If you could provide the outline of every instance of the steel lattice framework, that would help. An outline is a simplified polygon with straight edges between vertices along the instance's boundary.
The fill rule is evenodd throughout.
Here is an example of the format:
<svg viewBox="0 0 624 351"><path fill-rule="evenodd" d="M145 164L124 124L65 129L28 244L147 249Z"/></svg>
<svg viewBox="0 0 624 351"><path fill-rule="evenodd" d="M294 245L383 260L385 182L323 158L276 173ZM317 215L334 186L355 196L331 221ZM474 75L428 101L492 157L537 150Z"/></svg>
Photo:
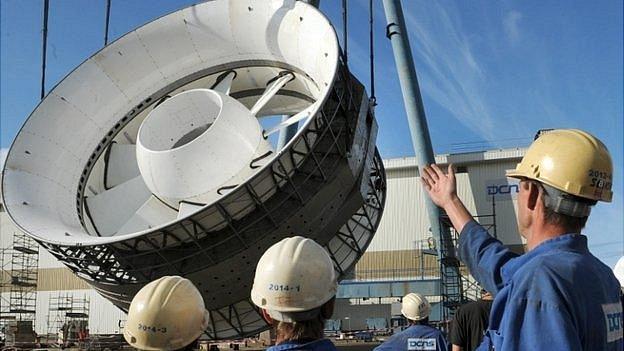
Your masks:
<svg viewBox="0 0 624 351"><path fill-rule="evenodd" d="M223 11L257 20L255 12L266 15L268 53L258 53L257 43L249 39L247 24L238 18L230 17L230 32L241 31L235 58L225 54L211 60L197 60L194 66L179 74L174 64L157 66L163 76L167 68L173 71L162 84L156 76L152 87L139 91L130 80L127 88L119 88L132 104L122 101L116 117L106 116L91 133L100 137L93 142L85 137L68 138L67 144L82 142L82 147L63 145L64 140L53 140L67 161L69 177L55 170L58 165L37 163L49 157L54 148L36 138L53 139L52 132L36 129L41 114L59 113L57 109L44 110L56 101L82 113L86 108L70 94L64 94L64 82L54 89L31 116L13 144L6 161L3 184L7 212L20 227L101 294L125 311L132 298L145 283L166 275L181 275L193 281L203 295L211 320L205 335L213 340L254 335L268 327L249 298L255 267L262 253L276 242L288 236L304 235L323 245L331 256L341 277L349 273L367 248L380 222L385 202L385 170L375 145L377 125L364 88L343 64L333 29L317 9L298 1L270 1L251 1L249 6L236 2L216 1L204 3L166 16L124 37L93 57L100 70L110 60L124 56L124 38L135 34L142 44L137 50L155 56L144 43L147 29L175 32L178 25L181 37L194 39L192 30L207 22L189 23L203 16L216 18ZM108 174L119 177L115 164L130 158L117 156L119 144L134 139L137 124L169 97L199 86L221 89L253 111L262 99L272 101L259 110L265 115L290 114L312 108L309 118L302 123L297 134L281 149L253 159L248 167L255 173L243 182L223 185L218 191L219 199L207 204L187 203L195 208L190 214L131 233L104 234L97 230L108 214L91 206L98 193L113 196L115 188ZM31 182L31 174L35 179L32 184L45 192L54 184L70 183L62 188L62 211L57 222L41 215L47 198L23 191L25 182ZM299 32L301 43L317 42L316 61L296 52L301 49L273 45L292 31ZM195 52L200 59L205 51L194 41L188 47L190 58ZM274 98L266 97L276 81L281 83ZM42 224L36 227L24 220L40 218ZM58 176L40 175L42 168ZM113 71L101 80L108 85ZM253 46L248 54L243 53L245 45ZM308 21L321 28L305 27ZM291 76L291 82L281 78Z"/></svg>

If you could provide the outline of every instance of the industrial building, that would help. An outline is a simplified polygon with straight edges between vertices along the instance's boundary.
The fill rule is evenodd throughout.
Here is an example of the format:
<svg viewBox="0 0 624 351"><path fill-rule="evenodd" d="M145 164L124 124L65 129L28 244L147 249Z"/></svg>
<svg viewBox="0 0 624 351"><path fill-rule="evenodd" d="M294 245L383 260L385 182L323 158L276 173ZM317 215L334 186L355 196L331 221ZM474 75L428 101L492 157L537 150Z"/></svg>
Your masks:
<svg viewBox="0 0 624 351"><path fill-rule="evenodd" d="M435 251L437 243L433 240L429 222L424 206L424 193L419 179L415 157L384 159L387 176L387 194L386 207L378 231L355 269L339 288L337 308L331 322L335 330L359 330L392 327L393 305L407 292L416 291L429 295L433 303L443 301L444 292L440 286L440 267ZM65 323L85 320L91 334L119 333L125 321L125 314L74 274L47 251L19 232L2 208L0 246L2 271L0 309L0 323L5 324L12 320L33 320L36 334L56 334ZM515 213L515 194L518 190L517 184L505 177L505 170L514 168L525 152L524 147L438 155L435 160L440 164L454 163L457 171L458 193L471 212L496 236L513 250L519 252L523 250L522 238L518 235ZM466 298L474 298L476 287L462 268L462 291ZM434 308L432 320L444 319L441 308Z"/></svg>

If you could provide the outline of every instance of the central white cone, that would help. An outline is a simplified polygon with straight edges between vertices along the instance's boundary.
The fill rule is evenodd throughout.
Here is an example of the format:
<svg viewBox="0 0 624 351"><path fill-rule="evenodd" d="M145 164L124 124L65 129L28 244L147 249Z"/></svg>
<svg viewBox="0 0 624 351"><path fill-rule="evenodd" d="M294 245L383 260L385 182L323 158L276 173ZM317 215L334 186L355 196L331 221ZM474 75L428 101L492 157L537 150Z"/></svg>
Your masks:
<svg viewBox="0 0 624 351"><path fill-rule="evenodd" d="M262 137L262 128L253 114L243 105L236 100L218 91L207 89L196 89L181 93L167 100L155 108L146 118L139 129L136 149L138 166L145 183L152 193L168 203L175 206L182 200L201 203L209 203L222 196L216 193L220 188L234 185L250 176L254 171L249 167L253 159L270 151L272 146Z"/></svg>

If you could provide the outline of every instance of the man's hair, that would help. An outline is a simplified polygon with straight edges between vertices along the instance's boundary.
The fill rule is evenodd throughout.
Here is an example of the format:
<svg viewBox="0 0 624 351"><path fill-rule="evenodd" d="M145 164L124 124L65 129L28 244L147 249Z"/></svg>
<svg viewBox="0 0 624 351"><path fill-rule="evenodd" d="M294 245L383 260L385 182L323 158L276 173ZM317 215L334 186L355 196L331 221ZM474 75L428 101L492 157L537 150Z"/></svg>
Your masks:
<svg viewBox="0 0 624 351"><path fill-rule="evenodd" d="M333 313L335 300L335 296L317 309L317 313L315 313L313 317L302 321L289 322L279 321L272 317L275 330L278 342L289 341L319 340L324 338L325 320L331 317ZM295 314L301 315L301 311Z"/></svg>
<svg viewBox="0 0 624 351"><path fill-rule="evenodd" d="M408 322L412 325L428 325L429 323L429 317L425 317L425 318L419 320L415 320L411 319L408 318Z"/></svg>
<svg viewBox="0 0 624 351"><path fill-rule="evenodd" d="M276 334L279 335L282 340L288 340L292 341L301 340L313 340L322 339L324 336L325 319L320 314L313 319L289 323L280 321L276 326Z"/></svg>
<svg viewBox="0 0 624 351"><path fill-rule="evenodd" d="M541 200L545 210L544 215L546 223L562 227L566 233L580 233L585 226L589 216L581 217L575 217L555 212L552 208L547 207L546 196L549 196L547 191L545 190L544 185L537 181L528 179L527 181L537 186L537 187L542 194ZM578 198L578 201L587 201L580 198Z"/></svg>
<svg viewBox="0 0 624 351"><path fill-rule="evenodd" d="M564 229L566 233L581 233L581 230L585 227L588 217L574 217L558 213L549 208L545 206L545 220L547 223L560 226Z"/></svg>

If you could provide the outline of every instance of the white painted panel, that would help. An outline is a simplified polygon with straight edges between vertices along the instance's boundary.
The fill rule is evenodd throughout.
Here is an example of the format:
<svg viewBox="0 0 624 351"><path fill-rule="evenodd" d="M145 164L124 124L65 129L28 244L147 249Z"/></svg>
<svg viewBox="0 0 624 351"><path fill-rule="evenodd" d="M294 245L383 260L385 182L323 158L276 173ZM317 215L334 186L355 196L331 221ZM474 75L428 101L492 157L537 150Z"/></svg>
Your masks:
<svg viewBox="0 0 624 351"><path fill-rule="evenodd" d="M274 14L269 11L268 6L255 6L253 1L230 2L229 20L232 30L233 39L239 54L258 53L267 53L266 38L276 35L276 30L270 26L270 16Z"/></svg>
<svg viewBox="0 0 624 351"><path fill-rule="evenodd" d="M165 222L174 221L177 217L178 212L168 207L164 203L152 195L136 212L130 219L117 230L116 234L123 234L141 231L151 228Z"/></svg>
<svg viewBox="0 0 624 351"><path fill-rule="evenodd" d="M87 198L88 207L95 225L102 236L109 236L115 234L117 230L132 217L135 213L147 200L151 195L142 178L140 176L133 179L97 195Z"/></svg>
<svg viewBox="0 0 624 351"><path fill-rule="evenodd" d="M108 161L107 173L107 186L114 187L124 182L134 178L140 175L140 172L137 164L136 155L136 145L115 143L111 145L111 148Z"/></svg>
<svg viewBox="0 0 624 351"><path fill-rule="evenodd" d="M179 208L179 212L177 216L177 218L183 218L195 212L203 207L204 206L191 204L183 202L181 202Z"/></svg>
<svg viewBox="0 0 624 351"><path fill-rule="evenodd" d="M225 62L227 57L234 57L237 50L232 34L229 21L229 2L217 1L209 5L211 6L210 11L197 11L196 7L187 8L183 12L186 23L186 27L193 43L202 60L210 65L214 62ZM218 16L214 16L213 13L218 13Z"/></svg>
<svg viewBox="0 0 624 351"><path fill-rule="evenodd" d="M143 45L138 45L141 41L135 32L131 32L115 41L115 45L107 47L95 55L93 59L102 70L114 83L123 93L128 100L132 100L138 96L145 95L146 90L155 91L157 86L161 86L169 82L154 61L150 54Z"/></svg>
<svg viewBox="0 0 624 351"><path fill-rule="evenodd" d="M65 99L68 104L81 111L84 116L89 119L95 124L106 130L120 118L119 114L122 114L128 111L119 111L119 107L130 102L110 78L102 70L93 60L89 60L79 66L54 89L54 94ZM93 137L93 142L97 143L103 135L94 131L96 136L86 135L82 137ZM65 132L72 132L77 125L63 124ZM67 130L70 125L72 130Z"/></svg>
<svg viewBox="0 0 624 351"><path fill-rule="evenodd" d="M164 77L171 81L173 77L178 77L181 72L188 72L193 71L194 67L200 63L201 59L192 41L186 25L183 13L177 12L167 16L163 17L158 20L159 26L148 26L142 27L136 30L137 36L148 54L150 59Z"/></svg>
<svg viewBox="0 0 624 351"><path fill-rule="evenodd" d="M4 189L4 198L6 206L12 206L13 210L11 213L15 221L19 223L28 225L32 234L39 233L46 237L46 232L54 236L58 235L63 236L66 230L72 230L73 226L68 226L67 223L78 223L71 220L75 214L67 209L57 209L54 205L53 199L65 200L70 197L73 204L75 201L75 195L70 194L69 189L63 187L50 178L44 175L38 175L11 169L5 169L5 176L11 176L14 180L16 186ZM59 214L62 220L59 221ZM43 199L47 201L40 201Z"/></svg>
<svg viewBox="0 0 624 351"><path fill-rule="evenodd" d="M336 43L336 35L332 28L319 26L323 20L315 16L303 21L301 31L302 35L298 37L298 48L300 52L301 65L307 70L318 72L319 80L318 78L317 83L322 89L331 86L333 77L337 67L331 64L338 59L338 48L334 46ZM314 11L312 8L307 11ZM321 31L317 28L323 28ZM318 45L311 45L313 43Z"/></svg>
<svg viewBox="0 0 624 351"><path fill-rule="evenodd" d="M298 43L293 42L293 37L298 37L301 32L300 20L299 17L304 17L289 13L289 6L285 5L275 11L275 17L280 19L280 21L274 21L271 27L280 26L274 35L267 38L269 48L277 55L284 57L287 60L291 62L296 62L300 68L304 67L301 63L302 59L300 55L303 55L298 49Z"/></svg>

